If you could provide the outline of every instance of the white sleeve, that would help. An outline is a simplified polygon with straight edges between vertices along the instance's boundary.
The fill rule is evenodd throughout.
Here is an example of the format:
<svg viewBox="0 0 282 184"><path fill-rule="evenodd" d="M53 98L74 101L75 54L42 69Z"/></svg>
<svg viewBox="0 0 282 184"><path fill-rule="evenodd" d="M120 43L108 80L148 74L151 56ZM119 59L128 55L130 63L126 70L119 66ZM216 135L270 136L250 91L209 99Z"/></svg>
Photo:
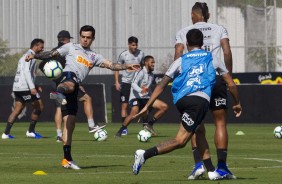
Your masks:
<svg viewBox="0 0 282 184"><path fill-rule="evenodd" d="M229 38L228 32L226 28L224 26L220 26L221 30L221 38L219 39Z"/></svg>
<svg viewBox="0 0 282 184"><path fill-rule="evenodd" d="M131 88L132 86L133 90L139 92L137 93L141 93L142 89L139 85L139 83L143 78L144 75L143 70L139 70L141 71L136 72L134 77L132 81Z"/></svg>
<svg viewBox="0 0 282 184"><path fill-rule="evenodd" d="M176 41L175 44L181 43L181 44L185 45L186 43L186 34L183 34L183 32L186 32L182 29L180 30L176 33L175 40Z"/></svg>
<svg viewBox="0 0 282 184"><path fill-rule="evenodd" d="M124 64L124 52L126 51L123 51L119 56L117 62L119 64Z"/></svg>
<svg viewBox="0 0 282 184"><path fill-rule="evenodd" d="M180 70L181 66L181 63L182 59L181 57L179 58L172 63L169 68L165 74L166 75L171 78L174 78L175 76L175 74L179 73L181 69Z"/></svg>
<svg viewBox="0 0 282 184"><path fill-rule="evenodd" d="M22 63L23 63L23 71L25 79L29 88L29 89L33 89L35 88L35 84L34 83L31 76L31 72L30 68L31 62L36 62L33 60L31 60L27 62L23 61L19 61ZM24 60L25 56L20 59L23 60Z"/></svg>
<svg viewBox="0 0 282 184"><path fill-rule="evenodd" d="M70 47L72 43L69 43L65 44L57 49L57 50L60 54L61 56L65 56L69 53Z"/></svg>
<svg viewBox="0 0 282 184"><path fill-rule="evenodd" d="M96 54L95 59L95 66L101 67L100 66L105 60L105 58L100 54Z"/></svg>

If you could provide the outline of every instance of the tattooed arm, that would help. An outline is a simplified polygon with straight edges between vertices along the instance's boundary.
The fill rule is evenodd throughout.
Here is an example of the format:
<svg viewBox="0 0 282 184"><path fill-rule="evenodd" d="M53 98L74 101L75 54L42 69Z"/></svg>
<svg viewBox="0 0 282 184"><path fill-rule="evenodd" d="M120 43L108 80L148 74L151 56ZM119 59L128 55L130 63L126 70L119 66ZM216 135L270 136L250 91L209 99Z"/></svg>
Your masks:
<svg viewBox="0 0 282 184"><path fill-rule="evenodd" d="M99 66L102 68L107 68L114 71L124 70L128 69L129 70L135 71L139 69L140 67L140 65L138 64L126 64L112 63L111 61L107 60L106 60Z"/></svg>
<svg viewBox="0 0 282 184"><path fill-rule="evenodd" d="M47 59L52 59L57 57L61 55L60 54L57 50L52 50L54 51L47 51L34 54L36 55L31 54L27 55L25 60L28 61L35 58L36 59L44 60Z"/></svg>

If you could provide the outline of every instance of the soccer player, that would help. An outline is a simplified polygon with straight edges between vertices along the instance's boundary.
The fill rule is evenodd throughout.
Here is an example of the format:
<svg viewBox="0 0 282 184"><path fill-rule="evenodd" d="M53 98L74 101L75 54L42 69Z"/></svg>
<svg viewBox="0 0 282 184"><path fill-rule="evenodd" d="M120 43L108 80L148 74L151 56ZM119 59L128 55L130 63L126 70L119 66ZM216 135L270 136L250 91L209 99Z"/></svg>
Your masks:
<svg viewBox="0 0 282 184"><path fill-rule="evenodd" d="M71 155L71 150L72 136L75 126L75 120L78 106L77 105L77 95L79 87L79 83L83 81L93 67L97 67L106 68L112 70L130 70L134 71L140 68L140 64L119 64L113 63L105 58L101 55L96 53L90 49L90 47L95 38L95 30L91 25L86 25L80 28L80 44L75 44L70 42L55 50L34 54L36 55L31 54L26 57L26 62L34 58L41 59L41 60L55 58L58 56L62 56L66 58L66 63L56 91L50 93L50 98L55 100L62 105L61 107L63 118L64 124L63 135L62 139L63 145L64 158L62 161L62 166L65 168L80 169L80 167L75 164Z"/></svg>
<svg viewBox="0 0 282 184"><path fill-rule="evenodd" d="M178 31L176 35L175 55L175 59L179 58L183 53L184 48L186 41L185 34L190 30L195 28L201 30L204 36L204 41L203 48L207 51L212 52L213 58L218 60L221 62L220 56L221 48L223 51L224 59L224 63L230 74L232 74L232 55L229 42L228 33L226 29L222 26L216 24L208 23L207 22L209 18L209 11L208 7L206 3L196 2L192 8L191 18L192 18L193 25L184 28ZM210 109L212 113L215 125L214 141L217 151L217 157L218 159L217 168L228 172L227 179L236 179L236 177L232 174L228 168L226 163L227 157L228 139L228 135L226 123L227 95L227 86L221 75L217 75L216 79L216 83L212 93L210 105ZM198 179L205 171L203 166L203 162L209 161L210 157L209 150L205 150L203 158L202 156L197 148L196 139L194 135L191 142L195 163L195 167L187 179Z"/></svg>
<svg viewBox="0 0 282 184"><path fill-rule="evenodd" d="M43 111L43 103L40 97L39 93L40 89L35 85L36 63L35 59L29 60L31 61L25 62L26 56L30 54L37 54L42 51L43 51L44 47L44 40L37 38L31 42L30 48L20 59L18 63L16 74L14 80L13 87L13 91L15 98L15 106L7 121L6 127L2 135L2 139L11 139L15 137L11 135L10 136L10 132L15 120L25 107L27 103L31 103L32 107L31 119L29 127L25 135L30 138L35 138L39 139L43 137L35 131L35 127L42 111Z"/></svg>
<svg viewBox="0 0 282 184"><path fill-rule="evenodd" d="M101 126L100 126L94 122L93 113L92 99L86 92L82 85L80 83L78 93L78 101L83 102L85 115L86 115L88 122L89 133L94 133L98 130L105 127L105 125ZM61 143L62 139L62 131L61 129L62 125L62 121L61 104L55 103L56 105L55 116L54 121L55 119L55 124L57 135L56 141ZM57 37L58 41L58 46L53 49L54 50L58 49L60 47L65 44L69 43L72 38L69 32L65 30L63 30L58 33ZM56 60L60 62L64 69L66 61L64 57L57 57ZM49 60L45 60L40 63L39 67L43 73L43 68L47 61ZM56 87L59 82L58 78L57 81L55 78L54 82L56 83Z"/></svg>
<svg viewBox="0 0 282 184"><path fill-rule="evenodd" d="M171 91L173 96L173 101L181 115L181 122L179 130L175 138L163 142L156 146L146 150L137 150L135 153L135 160L132 168L134 174L138 174L141 167L145 162L148 159L155 156L171 152L176 149L183 148L196 132L197 144L203 151L208 145L206 141L205 134L199 134L197 130L208 110L211 93L216 77L216 70L221 75L226 82L233 97L234 103L233 109L236 117L240 116L242 110L236 85L233 81L231 76L222 62L216 59L213 60L212 54L201 49L203 42L203 35L201 31L197 29L190 29L186 35L188 52L172 63L162 80L156 87L151 96L148 102L136 117L146 112L162 92L172 78L176 77L173 82ZM210 168L214 170L208 170L208 176L210 180L220 179L229 174L225 171Z"/></svg>
<svg viewBox="0 0 282 184"><path fill-rule="evenodd" d="M155 63L155 59L151 56L149 55L144 57L144 65L141 71L135 72L135 75L132 81L130 92L129 102L131 107L131 111L129 116L126 117L122 125L122 126L116 134L116 137L121 137L122 133L132 121L134 116L138 113L140 109L142 109L147 102L150 97L151 93L154 76L153 74ZM152 106L155 109L157 109L157 111L154 115L152 119L145 124L142 125L144 125L144 129L146 129L154 135L156 135L156 133L154 129L153 128L153 124L167 111L168 107L166 103L158 99L156 99Z"/></svg>
<svg viewBox="0 0 282 184"><path fill-rule="evenodd" d="M131 83L134 76L133 72L124 71L122 72L121 83L119 81L119 73L117 70L114 74L115 80L115 84L116 90L120 92L121 112L121 121L124 122L125 118L128 116L127 109L129 102L129 98L131 86ZM144 57L144 53L140 50L138 48L138 38L132 36L128 38L128 50L123 51L120 55L118 59L117 63L122 64L137 64L141 63ZM123 130L122 135L127 135L128 131L127 127L126 129Z"/></svg>

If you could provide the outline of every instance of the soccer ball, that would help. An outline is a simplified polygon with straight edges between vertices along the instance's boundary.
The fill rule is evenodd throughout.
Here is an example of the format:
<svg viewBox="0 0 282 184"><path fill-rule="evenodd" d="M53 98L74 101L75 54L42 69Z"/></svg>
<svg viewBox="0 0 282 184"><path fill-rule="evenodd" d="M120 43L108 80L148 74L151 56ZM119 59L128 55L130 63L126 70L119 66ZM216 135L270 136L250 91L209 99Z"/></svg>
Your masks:
<svg viewBox="0 0 282 184"><path fill-rule="evenodd" d="M138 133L137 138L140 142L147 142L151 137L151 133L149 131L145 130L142 130Z"/></svg>
<svg viewBox="0 0 282 184"><path fill-rule="evenodd" d="M45 65L44 64L43 71L44 75L48 78L53 79L60 77L60 76L62 73L63 69L61 64L60 63L60 62L53 60L48 61Z"/></svg>
<svg viewBox="0 0 282 184"><path fill-rule="evenodd" d="M94 139L97 141L105 141L107 139L108 135L106 130L102 129L99 130L94 133Z"/></svg>
<svg viewBox="0 0 282 184"><path fill-rule="evenodd" d="M275 137L278 138L282 138L282 126L278 126L274 129L274 133L273 131Z"/></svg>

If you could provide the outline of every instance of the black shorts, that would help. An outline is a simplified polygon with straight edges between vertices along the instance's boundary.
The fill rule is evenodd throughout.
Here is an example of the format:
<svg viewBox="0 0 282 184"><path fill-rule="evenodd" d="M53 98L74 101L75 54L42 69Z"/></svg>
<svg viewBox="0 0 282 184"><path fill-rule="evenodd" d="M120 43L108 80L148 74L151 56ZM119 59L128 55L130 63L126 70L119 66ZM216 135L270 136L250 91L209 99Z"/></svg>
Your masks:
<svg viewBox="0 0 282 184"><path fill-rule="evenodd" d="M209 102L205 99L201 97L197 96L183 96L176 104L176 106L178 110L181 114L181 118L183 127L189 132L193 132L194 133L199 125L200 125L205 116L208 111L209 107Z"/></svg>
<svg viewBox="0 0 282 184"><path fill-rule="evenodd" d="M78 94L79 84L77 81L77 79L76 75L72 72L63 72L60 78L61 78L60 84L66 81L70 81L74 83L75 85L74 90L73 92L68 94L64 94L66 98L67 102L67 104L61 106L62 116L71 115L76 115L78 108L78 103L77 98Z"/></svg>
<svg viewBox="0 0 282 184"><path fill-rule="evenodd" d="M130 94L131 84L127 83L121 83L120 96L120 102L123 103L129 103L129 98Z"/></svg>
<svg viewBox="0 0 282 184"><path fill-rule="evenodd" d="M144 107L147 103L149 99L131 99L129 103L131 107L136 106L140 107L139 108L139 110L143 109Z"/></svg>
<svg viewBox="0 0 282 184"><path fill-rule="evenodd" d="M15 101L19 101L23 103L29 102L27 103L29 103L40 100L40 96L38 92L36 95L32 95L30 91L13 91L15 97Z"/></svg>
<svg viewBox="0 0 282 184"><path fill-rule="evenodd" d="M214 87L212 91L210 102L210 109L213 110L227 109L227 97L228 99L227 92L227 87L226 83L223 79L222 76L218 76L217 74L216 78L216 82Z"/></svg>

